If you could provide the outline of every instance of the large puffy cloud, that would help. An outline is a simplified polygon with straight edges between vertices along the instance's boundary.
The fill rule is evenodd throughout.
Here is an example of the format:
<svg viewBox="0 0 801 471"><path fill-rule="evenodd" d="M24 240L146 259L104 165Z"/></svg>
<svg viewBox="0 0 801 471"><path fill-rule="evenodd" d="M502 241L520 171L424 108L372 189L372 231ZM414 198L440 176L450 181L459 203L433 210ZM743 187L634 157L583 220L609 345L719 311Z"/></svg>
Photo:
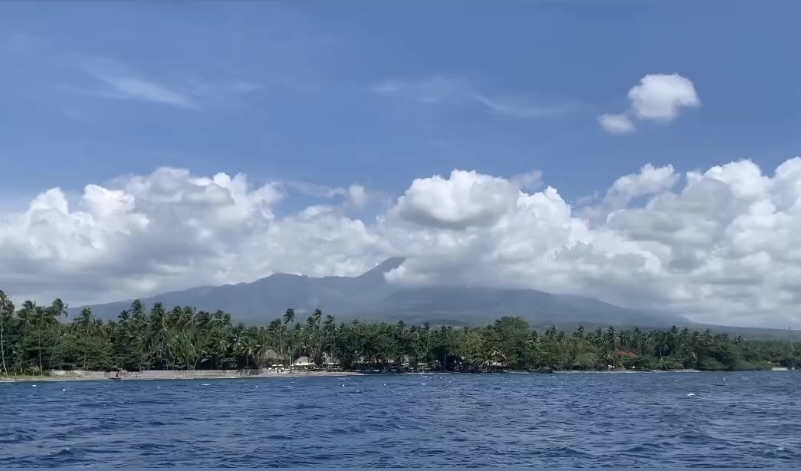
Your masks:
<svg viewBox="0 0 801 471"><path fill-rule="evenodd" d="M700 101L693 84L689 79L678 74L651 74L643 77L639 84L629 89L628 96L633 110L638 118L664 122L676 119L681 108L694 107L700 106Z"/></svg>
<svg viewBox="0 0 801 471"><path fill-rule="evenodd" d="M699 107L701 102L692 81L678 74L648 74L641 78L640 83L632 87L628 92L629 108L625 113L617 114L602 114L597 118L603 129L612 134L626 134L636 131L636 126L633 120L650 121L661 123L668 123L677 119L682 109Z"/></svg>
<svg viewBox="0 0 801 471"><path fill-rule="evenodd" d="M518 198L517 189L506 179L479 174L473 171L469 172L454 170L448 179L439 176L414 180L405 194L399 198L398 203L392 212L401 218L424 227L447 228L461 229L474 226L479 227L488 227L496 224L501 217L508 212Z"/></svg>
<svg viewBox="0 0 801 471"><path fill-rule="evenodd" d="M672 167L643 166L639 172L616 179L601 200L591 207L573 208L552 186L534 192L528 179L498 177L457 169L449 175L417 179L388 209L369 221L348 216L364 200L365 188L354 186L341 192L346 203L311 206L291 214L276 210L291 196L279 182L253 187L243 175L200 177L180 169L162 168L149 175L121 177L104 184L88 184L78 196L54 188L39 194L24 210L0 216L0 286L16 298L35 297L45 302L58 295L73 304L126 298L200 285L250 281L277 271L318 275L357 275L386 257L398 255L409 257L402 266L386 275L391 282L415 285L435 284L528 287L552 292L585 294L630 307L671 310L699 321L747 325L794 325L801 319L801 160L795 157L768 174L748 159L681 175Z"/></svg>

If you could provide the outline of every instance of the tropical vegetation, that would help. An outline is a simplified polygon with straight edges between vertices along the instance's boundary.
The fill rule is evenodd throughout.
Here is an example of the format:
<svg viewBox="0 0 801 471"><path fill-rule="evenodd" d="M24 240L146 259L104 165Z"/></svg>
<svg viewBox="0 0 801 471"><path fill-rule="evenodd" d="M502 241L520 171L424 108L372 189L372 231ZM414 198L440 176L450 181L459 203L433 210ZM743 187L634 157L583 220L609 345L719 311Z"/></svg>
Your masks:
<svg viewBox="0 0 801 471"><path fill-rule="evenodd" d="M290 364L303 355L313 365L323 368L398 370L443 369L450 371L483 371L504 369L525 371L629 369L652 370L698 369L703 370L757 369L801 364L798 348L783 340L747 340L737 336L674 327L665 331L609 328L589 331L580 326L570 333L554 328L534 330L523 318L504 317L485 327L463 327L350 322L341 322L317 310L304 319L291 308L283 316L259 327L235 323L230 313L199 311L192 307L167 308L157 303L149 307L136 300L112 322L95 318L90 309L84 309L73 319L68 318L68 306L60 298L45 306L27 300L18 307L0 290L0 375L38 375L54 370L136 370L251 369Z"/></svg>

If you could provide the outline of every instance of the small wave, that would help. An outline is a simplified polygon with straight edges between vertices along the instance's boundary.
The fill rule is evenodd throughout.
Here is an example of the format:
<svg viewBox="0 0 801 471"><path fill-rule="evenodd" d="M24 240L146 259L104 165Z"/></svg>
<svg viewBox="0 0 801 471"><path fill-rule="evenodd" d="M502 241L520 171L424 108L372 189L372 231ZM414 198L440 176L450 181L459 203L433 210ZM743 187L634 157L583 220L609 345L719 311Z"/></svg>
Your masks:
<svg viewBox="0 0 801 471"><path fill-rule="evenodd" d="M666 449L665 445L653 443L644 443L640 444L637 444L621 451L624 453L639 454L646 454L659 453Z"/></svg>
<svg viewBox="0 0 801 471"><path fill-rule="evenodd" d="M302 402L295 405L294 408L299 410L316 409L320 409L322 406L314 404L311 404Z"/></svg>
<svg viewBox="0 0 801 471"><path fill-rule="evenodd" d="M0 436L0 444L14 444L27 442L34 441L35 437L29 434L8 434L10 435Z"/></svg>
<svg viewBox="0 0 801 471"><path fill-rule="evenodd" d="M144 452L150 452L170 449L174 447L171 445L160 443L155 443L147 442L145 443L136 443L131 445L131 447L139 451Z"/></svg>
<svg viewBox="0 0 801 471"><path fill-rule="evenodd" d="M549 457L568 458L580 458L582 459L591 458L595 455L572 447L562 446L560 447L548 448L539 452L540 455Z"/></svg>
<svg viewBox="0 0 801 471"><path fill-rule="evenodd" d="M170 424L157 420L152 420L147 423L147 426L152 427L161 427L169 425Z"/></svg>

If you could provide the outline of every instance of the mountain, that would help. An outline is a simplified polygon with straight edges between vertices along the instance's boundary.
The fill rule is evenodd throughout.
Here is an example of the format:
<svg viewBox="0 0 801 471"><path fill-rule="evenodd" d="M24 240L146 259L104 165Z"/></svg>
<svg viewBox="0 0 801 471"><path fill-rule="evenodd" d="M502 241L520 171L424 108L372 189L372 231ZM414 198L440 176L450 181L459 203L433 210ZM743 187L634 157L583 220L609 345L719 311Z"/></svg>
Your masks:
<svg viewBox="0 0 801 471"><path fill-rule="evenodd" d="M300 314L310 312L317 308L342 320L387 321L392 323L402 320L408 324L423 323L457 325L485 325L504 315L520 315L536 326L614 325L619 326L662 327L690 324L686 319L625 309L588 297L550 294L536 290L450 287L419 287L415 288L392 286L385 281L384 274L403 264L404 258L390 258L358 277L334 277L312 278L303 275L275 274L250 283L202 287L162 294L141 300L148 306L160 301L168 310L177 305L191 305L201 310L214 311L221 309L232 314L234 318L246 323L263 323L282 315L290 306ZM90 306L97 317L109 319L116 318L121 311L130 307L131 300Z"/></svg>

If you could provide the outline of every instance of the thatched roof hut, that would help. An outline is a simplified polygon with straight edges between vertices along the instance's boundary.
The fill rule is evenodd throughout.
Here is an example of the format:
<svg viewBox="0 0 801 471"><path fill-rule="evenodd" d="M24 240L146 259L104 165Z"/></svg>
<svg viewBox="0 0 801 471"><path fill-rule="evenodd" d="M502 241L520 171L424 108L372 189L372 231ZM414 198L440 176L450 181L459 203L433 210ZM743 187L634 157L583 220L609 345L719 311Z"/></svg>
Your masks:
<svg viewBox="0 0 801 471"><path fill-rule="evenodd" d="M313 364L310 360L308 356L299 356L292 364L293 367L306 367L313 366Z"/></svg>

